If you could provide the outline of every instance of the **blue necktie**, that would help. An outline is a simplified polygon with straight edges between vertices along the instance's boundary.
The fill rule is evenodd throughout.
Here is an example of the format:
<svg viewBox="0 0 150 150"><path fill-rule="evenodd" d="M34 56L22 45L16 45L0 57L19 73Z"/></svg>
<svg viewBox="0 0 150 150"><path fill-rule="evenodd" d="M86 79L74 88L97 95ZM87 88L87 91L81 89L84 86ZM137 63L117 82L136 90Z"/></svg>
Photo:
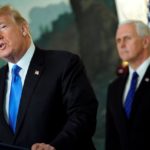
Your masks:
<svg viewBox="0 0 150 150"><path fill-rule="evenodd" d="M14 65L12 69L12 76L11 87L10 91L9 106L9 122L10 126L15 134L16 124L18 111L19 107L20 101L22 90L22 86L21 79L19 75L19 72L21 69L19 66L15 65Z"/></svg>
<svg viewBox="0 0 150 150"><path fill-rule="evenodd" d="M129 119L130 115L131 110L133 101L136 89L137 82L138 76L139 75L135 72L133 72L132 77L132 78L129 90L126 98L124 107L125 109L126 114Z"/></svg>

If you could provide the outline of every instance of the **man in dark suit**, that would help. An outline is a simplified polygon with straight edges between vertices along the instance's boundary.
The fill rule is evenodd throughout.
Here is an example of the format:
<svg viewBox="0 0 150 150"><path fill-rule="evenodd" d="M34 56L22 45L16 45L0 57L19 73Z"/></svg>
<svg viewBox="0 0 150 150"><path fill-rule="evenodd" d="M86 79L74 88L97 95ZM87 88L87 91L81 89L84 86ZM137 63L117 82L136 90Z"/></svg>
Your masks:
<svg viewBox="0 0 150 150"><path fill-rule="evenodd" d="M91 86L87 78L83 64L77 55L62 51L46 51L36 48L33 43L31 38L27 21L21 16L19 12L15 10L7 5L0 8L0 57L9 63L0 69L0 141L3 143L15 145L33 149L34 150L95 150L94 146L92 142L92 137L95 131L96 123L97 101ZM17 113L16 120L12 118L11 113L12 109L10 109L13 99L17 99L17 103L19 102L18 111L17 108L13 109L13 118ZM13 66L19 68L18 72L14 75L15 77L12 76L12 70ZM20 92L21 87L22 87L22 91ZM19 93L21 94L19 99ZM12 88L14 86L17 88ZM13 82L15 82L15 86Z"/></svg>
<svg viewBox="0 0 150 150"><path fill-rule="evenodd" d="M139 150L150 149L149 139L150 131L150 116L149 118L150 110L150 51L150 32L148 26L140 21L126 21L118 26L116 36L116 40L118 52L121 59L128 62L129 66L128 72L120 76L111 83L110 84L108 89L107 102L106 125L106 150ZM136 81L134 77L132 84L131 83L131 77L133 72L137 71L136 72ZM130 85L133 87L130 90Z"/></svg>

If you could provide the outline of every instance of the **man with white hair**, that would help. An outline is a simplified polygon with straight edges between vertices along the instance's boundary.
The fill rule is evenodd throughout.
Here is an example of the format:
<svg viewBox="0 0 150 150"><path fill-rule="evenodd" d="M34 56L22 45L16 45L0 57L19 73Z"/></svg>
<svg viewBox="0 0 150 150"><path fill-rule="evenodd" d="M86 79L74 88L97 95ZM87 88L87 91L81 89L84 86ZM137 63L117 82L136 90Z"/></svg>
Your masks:
<svg viewBox="0 0 150 150"><path fill-rule="evenodd" d="M116 42L119 56L123 61L127 61L129 65L129 69L128 72L120 76L111 83L108 88L107 99L106 127L106 150L141 150L150 149L149 139L150 131L150 116L149 118L150 110L150 31L148 26L142 22L137 20L130 20L120 24L118 27L116 34Z"/></svg>

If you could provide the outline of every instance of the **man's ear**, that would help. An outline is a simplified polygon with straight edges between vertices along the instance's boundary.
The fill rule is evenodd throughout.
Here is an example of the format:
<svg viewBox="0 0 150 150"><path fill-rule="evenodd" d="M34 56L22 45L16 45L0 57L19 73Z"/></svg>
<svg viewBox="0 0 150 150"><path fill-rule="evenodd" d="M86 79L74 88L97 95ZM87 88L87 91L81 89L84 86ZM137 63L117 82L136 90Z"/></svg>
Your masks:
<svg viewBox="0 0 150 150"><path fill-rule="evenodd" d="M24 37L25 35L26 37L27 33L23 31L22 33Z"/></svg>
<svg viewBox="0 0 150 150"><path fill-rule="evenodd" d="M22 23L21 26L21 30L22 34L24 37L29 34L29 31L27 23Z"/></svg>
<svg viewBox="0 0 150 150"><path fill-rule="evenodd" d="M145 36L143 40L143 42L144 48L148 48L150 45L150 36Z"/></svg>

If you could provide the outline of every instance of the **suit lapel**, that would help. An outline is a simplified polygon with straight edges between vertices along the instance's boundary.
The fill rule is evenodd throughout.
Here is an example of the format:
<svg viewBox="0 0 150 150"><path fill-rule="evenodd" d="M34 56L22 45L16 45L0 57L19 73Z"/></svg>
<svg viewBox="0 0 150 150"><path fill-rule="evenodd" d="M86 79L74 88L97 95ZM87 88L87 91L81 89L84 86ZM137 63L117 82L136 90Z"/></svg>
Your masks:
<svg viewBox="0 0 150 150"><path fill-rule="evenodd" d="M16 129L16 136L21 126L22 122L24 118L28 107L30 102L31 102L32 98L33 93L34 95L34 90L36 87L36 83L37 85L38 81L42 74L44 61L44 56L43 58L42 54L38 54L41 53L37 50L36 49L30 64L28 70L25 80L22 93L22 96L19 109L17 124Z"/></svg>
<svg viewBox="0 0 150 150"><path fill-rule="evenodd" d="M135 94L135 97L133 103L133 107L131 113L131 120L137 113L136 114L137 110L137 109L139 105L143 102L147 100L147 97L150 92L149 93L150 89L150 66L149 66L139 86Z"/></svg>
<svg viewBox="0 0 150 150"><path fill-rule="evenodd" d="M123 105L123 96L125 88L126 83L128 76L128 72L127 74L121 77L116 86L118 88L113 90L117 91L116 92L117 97L116 95L117 98L115 106L116 105L115 107L117 108L114 108L118 110L115 112L121 112L117 115L122 115L119 117L124 118L125 118L125 113Z"/></svg>
<svg viewBox="0 0 150 150"><path fill-rule="evenodd" d="M0 87L0 126L1 126L0 128L2 129L1 134L6 134L7 136L7 141L11 142L10 141L12 140L13 136L12 132L11 131L8 123L6 122L4 110L5 109L4 107L6 106L4 105L5 103L6 86L6 82L7 78L8 67L7 65L5 66L1 69L0 77L1 75L0 80L0 84L1 82Z"/></svg>
<svg viewBox="0 0 150 150"><path fill-rule="evenodd" d="M121 136L122 134L125 139L128 135L127 129L128 127L128 123L125 113L123 105L123 96L126 83L126 82L128 75L128 74L125 75L121 77L116 85L116 88L114 88L114 93L116 93L116 97L115 95L116 99L115 97L116 100L111 103L115 103L111 105L114 105L114 117L116 121L114 121L118 124L116 124L118 127L119 130L120 128L123 129L118 131L120 134Z"/></svg>
<svg viewBox="0 0 150 150"><path fill-rule="evenodd" d="M0 121L1 119L0 124L2 121L3 123L5 119L4 118L4 106L5 92L6 84L7 74L7 70L8 70L6 66L2 69L1 70L1 71L0 84L1 82L0 87Z"/></svg>

